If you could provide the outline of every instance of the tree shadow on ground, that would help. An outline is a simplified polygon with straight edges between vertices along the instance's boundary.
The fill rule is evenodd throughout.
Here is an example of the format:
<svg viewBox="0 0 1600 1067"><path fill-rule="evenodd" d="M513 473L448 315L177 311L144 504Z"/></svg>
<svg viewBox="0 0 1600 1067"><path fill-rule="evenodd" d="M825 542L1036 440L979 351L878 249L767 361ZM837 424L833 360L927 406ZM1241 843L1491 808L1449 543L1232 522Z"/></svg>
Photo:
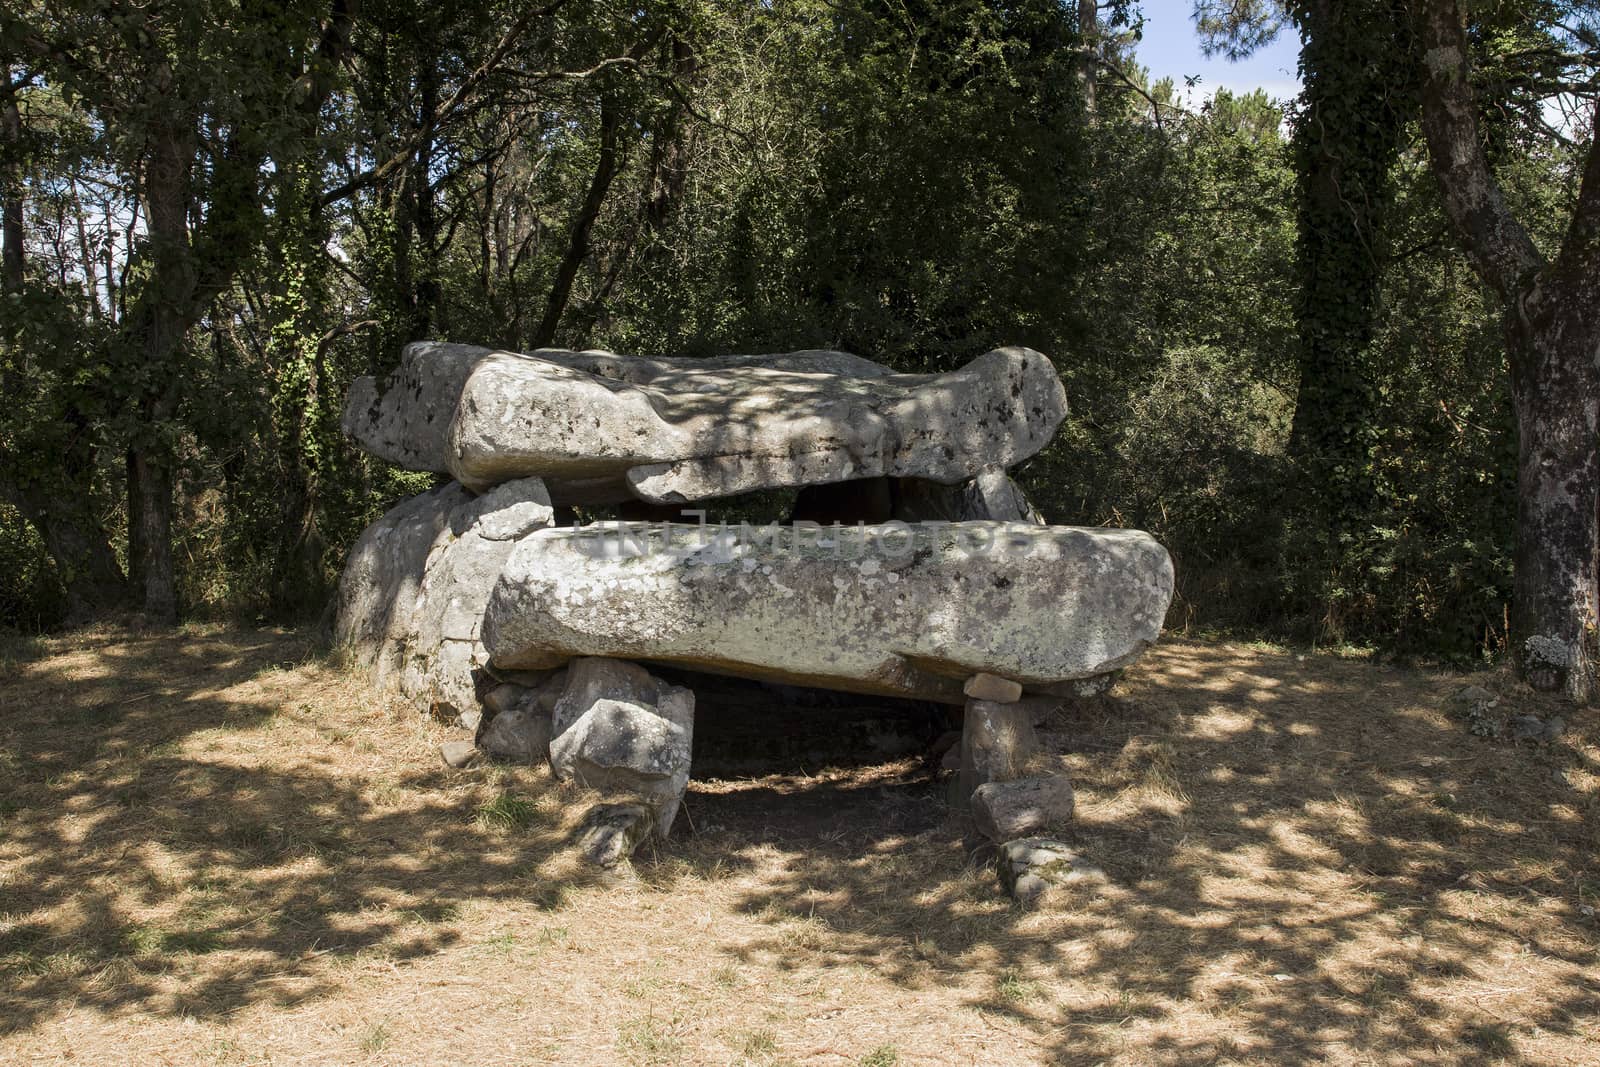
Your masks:
<svg viewBox="0 0 1600 1067"><path fill-rule="evenodd" d="M0 694L0 1030L24 1031L70 1006L216 1016L260 1000L285 1005L329 993L338 977L313 965L327 956L405 959L438 951L452 941L447 921L471 900L550 898L589 882L581 871L554 882L540 868L566 848L571 829L561 788L530 768L454 772L419 757L431 748L424 726L398 709L373 704L357 680L326 668L310 644L292 633L219 631L195 639L99 632L47 643L48 656L13 664Z"/></svg>
<svg viewBox="0 0 1600 1067"><path fill-rule="evenodd" d="M960 821L936 831L941 791L925 782L849 791L824 782L806 802L826 796L831 818L802 821L788 834L782 817L733 807L756 796L737 791L697 805L697 819L761 823L762 841L796 854L788 875L746 893L744 910L811 923L812 962L861 963L908 985L957 981L977 967L994 975L993 991L974 1006L1033 1023L1060 1062L1093 1062L1136 1049L1139 1063L1397 1056L1412 1062L1540 1062L1517 1052L1521 1039L1535 1037L1590 1051L1600 1013L1600 972L1595 961L1600 795L1592 712L1580 712L1563 743L1539 748L1484 741L1440 712L1451 681L1323 656L1175 642L1134 672L1120 698L1062 713L1046 737L1072 757L1079 794L1079 825L1065 837L1110 876L1104 889L1065 892L1036 914L995 903L992 875L961 876ZM744 958L793 956L794 932L779 921L766 941L739 949Z"/></svg>
<svg viewBox="0 0 1600 1067"><path fill-rule="evenodd" d="M991 874L968 867L963 824L918 762L692 784L681 834L637 862L642 886L660 892L715 876L731 907L759 920L758 936L719 948L733 959L775 968L859 966L908 989L960 985L968 1007L1028 1028L1045 1054L1064 1062L1357 1059L1452 1063L1555 1059L1538 1051L1592 1047L1600 988L1595 961L1599 779L1593 712L1577 714L1563 743L1540 748L1481 741L1437 710L1451 682L1357 662L1236 646L1171 642L1131 673L1119 698L1062 714L1045 735L1072 756L1080 820L1068 837L1109 879L1028 912L1001 899ZM374 703L359 680L328 668L296 634L217 631L184 636L94 632L51 641L7 663L0 696L0 1030L28 1032L72 1007L218 1017L253 1004L290 1005L335 992L343 977L328 959L412 959L450 948L461 912L509 900L556 908L597 886L567 848L587 798L531 768L449 771L433 762L430 729L406 711Z"/></svg>

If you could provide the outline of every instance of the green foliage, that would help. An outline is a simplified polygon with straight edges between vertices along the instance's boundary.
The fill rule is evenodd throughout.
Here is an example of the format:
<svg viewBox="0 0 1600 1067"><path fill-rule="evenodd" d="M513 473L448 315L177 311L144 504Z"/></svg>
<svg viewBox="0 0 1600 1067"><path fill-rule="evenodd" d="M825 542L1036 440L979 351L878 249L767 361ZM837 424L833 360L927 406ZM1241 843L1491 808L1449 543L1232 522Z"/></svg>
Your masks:
<svg viewBox="0 0 1600 1067"><path fill-rule="evenodd" d="M538 812L533 802L527 798L510 792L502 792L492 800L477 808L476 819L482 826L509 831L522 830L531 824Z"/></svg>
<svg viewBox="0 0 1600 1067"><path fill-rule="evenodd" d="M94 60L79 71L52 64L21 90L24 137L0 144L0 176L25 188L30 255L26 284L0 303L0 367L10 402L0 418L0 522L12 578L0 590L0 621L32 626L63 617L68 583L43 501L80 501L70 518L128 564L128 449L153 448L176 468L176 541L183 601L192 609L309 618L325 605L347 548L370 519L435 476L395 471L351 448L336 426L349 381L392 367L404 342L433 337L528 348L601 160L601 101L621 110L616 173L593 222L556 343L662 355L841 346L909 371L946 370L997 344L1031 344L1057 361L1072 410L1053 443L1017 475L1051 521L1145 527L1173 550L1179 583L1173 623L1365 644L1474 662L1503 642L1512 550L1513 437L1495 312L1456 251L1414 142L1412 70L1398 2L1201 4L1202 28L1221 51L1250 49L1287 17L1307 36L1305 97L1288 111L1262 94L1218 93L1193 112L1175 106L1171 82L1151 84L1115 25L1134 13L1114 4L1099 47L1127 78L1102 70L1091 116L1082 101L1076 11L1048 0L882 3L877 0L710 0L637 9L578 3L539 18L500 0L442 6L399 0L363 4L345 63L317 66L322 9L185 0L121 28L77 2L0 16L0 30L41 27ZM1550 247L1575 188L1574 152L1534 136L1535 81L1563 74L1524 3L1480 12L1484 81L1504 104L1490 128L1503 180ZM127 216L146 148L161 131L190 138L189 245L173 254ZM153 360L136 325L190 269L216 284L194 292L181 342ZM176 79L158 92L127 76L168 56ZM297 106L323 77L332 87L323 108Z"/></svg>
<svg viewBox="0 0 1600 1067"><path fill-rule="evenodd" d="M0 500L0 626L36 631L60 623L66 614L66 607L55 565L38 534L16 508Z"/></svg>

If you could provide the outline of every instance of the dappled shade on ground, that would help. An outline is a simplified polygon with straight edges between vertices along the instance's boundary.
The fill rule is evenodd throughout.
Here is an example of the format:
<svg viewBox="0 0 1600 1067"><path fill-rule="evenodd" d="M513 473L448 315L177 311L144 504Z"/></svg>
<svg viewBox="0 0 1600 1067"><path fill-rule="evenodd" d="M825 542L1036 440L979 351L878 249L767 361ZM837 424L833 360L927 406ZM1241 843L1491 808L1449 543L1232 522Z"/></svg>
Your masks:
<svg viewBox="0 0 1600 1067"><path fill-rule="evenodd" d="M1109 885L1038 913L1015 909L963 861L962 831L919 761L692 783L677 836L616 882L596 882L566 850L586 797L532 769L445 770L432 746L446 731L371 697L295 633L195 628L160 637L106 629L5 646L0 703L0 1061L159 1062L830 1063L1112 1062L1592 1062L1599 1044L1600 762L1594 711L1576 714L1562 743L1539 748L1478 740L1439 709L1460 680L1254 646L1172 641L1131 672L1117 698L1057 718L1046 735L1068 750L1079 793L1075 845L1109 874Z"/></svg>

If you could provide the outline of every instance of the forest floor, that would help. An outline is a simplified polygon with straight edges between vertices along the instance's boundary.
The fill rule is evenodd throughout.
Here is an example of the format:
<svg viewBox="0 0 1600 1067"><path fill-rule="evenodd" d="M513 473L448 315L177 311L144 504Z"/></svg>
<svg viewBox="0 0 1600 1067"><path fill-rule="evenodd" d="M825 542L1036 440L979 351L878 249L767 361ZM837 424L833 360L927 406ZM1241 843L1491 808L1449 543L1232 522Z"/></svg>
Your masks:
<svg viewBox="0 0 1600 1067"><path fill-rule="evenodd" d="M674 837L623 876L599 882L573 861L568 843L585 798L533 768L445 769L434 747L449 731L374 699L296 632L194 627L158 636L105 627L0 648L0 1062L110 1064L705 1064L1600 1063L1600 711L1568 712L1569 733L1549 746L1480 739L1442 709L1465 679L1253 644L1167 640L1127 677L1115 699L1061 717L1049 736L1069 751L1080 799L1073 841L1110 879L1031 912L1007 903L990 874L966 868L961 827L918 762L694 783Z"/></svg>

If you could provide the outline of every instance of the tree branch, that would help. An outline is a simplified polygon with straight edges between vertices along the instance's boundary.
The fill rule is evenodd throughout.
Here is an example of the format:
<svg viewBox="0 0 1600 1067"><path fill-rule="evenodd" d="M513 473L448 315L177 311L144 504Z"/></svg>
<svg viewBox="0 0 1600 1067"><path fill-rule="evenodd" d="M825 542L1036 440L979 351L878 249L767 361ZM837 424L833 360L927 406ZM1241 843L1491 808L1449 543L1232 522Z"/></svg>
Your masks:
<svg viewBox="0 0 1600 1067"><path fill-rule="evenodd" d="M567 0L554 0L544 7L528 11L515 21L481 64L468 75L445 102L423 121L397 152L377 166L324 193L320 202L322 207L327 207L363 189L382 182L405 166L419 146L430 136L451 119L481 83L498 69L521 36L536 19L547 17L566 4Z"/></svg>
<svg viewBox="0 0 1600 1067"><path fill-rule="evenodd" d="M1468 45L1457 0L1413 0L1413 11L1423 60L1422 121L1433 169L1444 196L1446 208L1476 269L1504 300L1512 301L1529 286L1532 276L1545 265L1545 260L1510 210L1491 171L1480 135L1472 90L1468 81Z"/></svg>
<svg viewBox="0 0 1600 1067"><path fill-rule="evenodd" d="M1556 274L1579 288L1582 298L1592 304L1600 295L1600 231L1600 149L1596 145L1596 135L1600 135L1600 106L1594 112L1590 144L1576 207L1556 261Z"/></svg>

